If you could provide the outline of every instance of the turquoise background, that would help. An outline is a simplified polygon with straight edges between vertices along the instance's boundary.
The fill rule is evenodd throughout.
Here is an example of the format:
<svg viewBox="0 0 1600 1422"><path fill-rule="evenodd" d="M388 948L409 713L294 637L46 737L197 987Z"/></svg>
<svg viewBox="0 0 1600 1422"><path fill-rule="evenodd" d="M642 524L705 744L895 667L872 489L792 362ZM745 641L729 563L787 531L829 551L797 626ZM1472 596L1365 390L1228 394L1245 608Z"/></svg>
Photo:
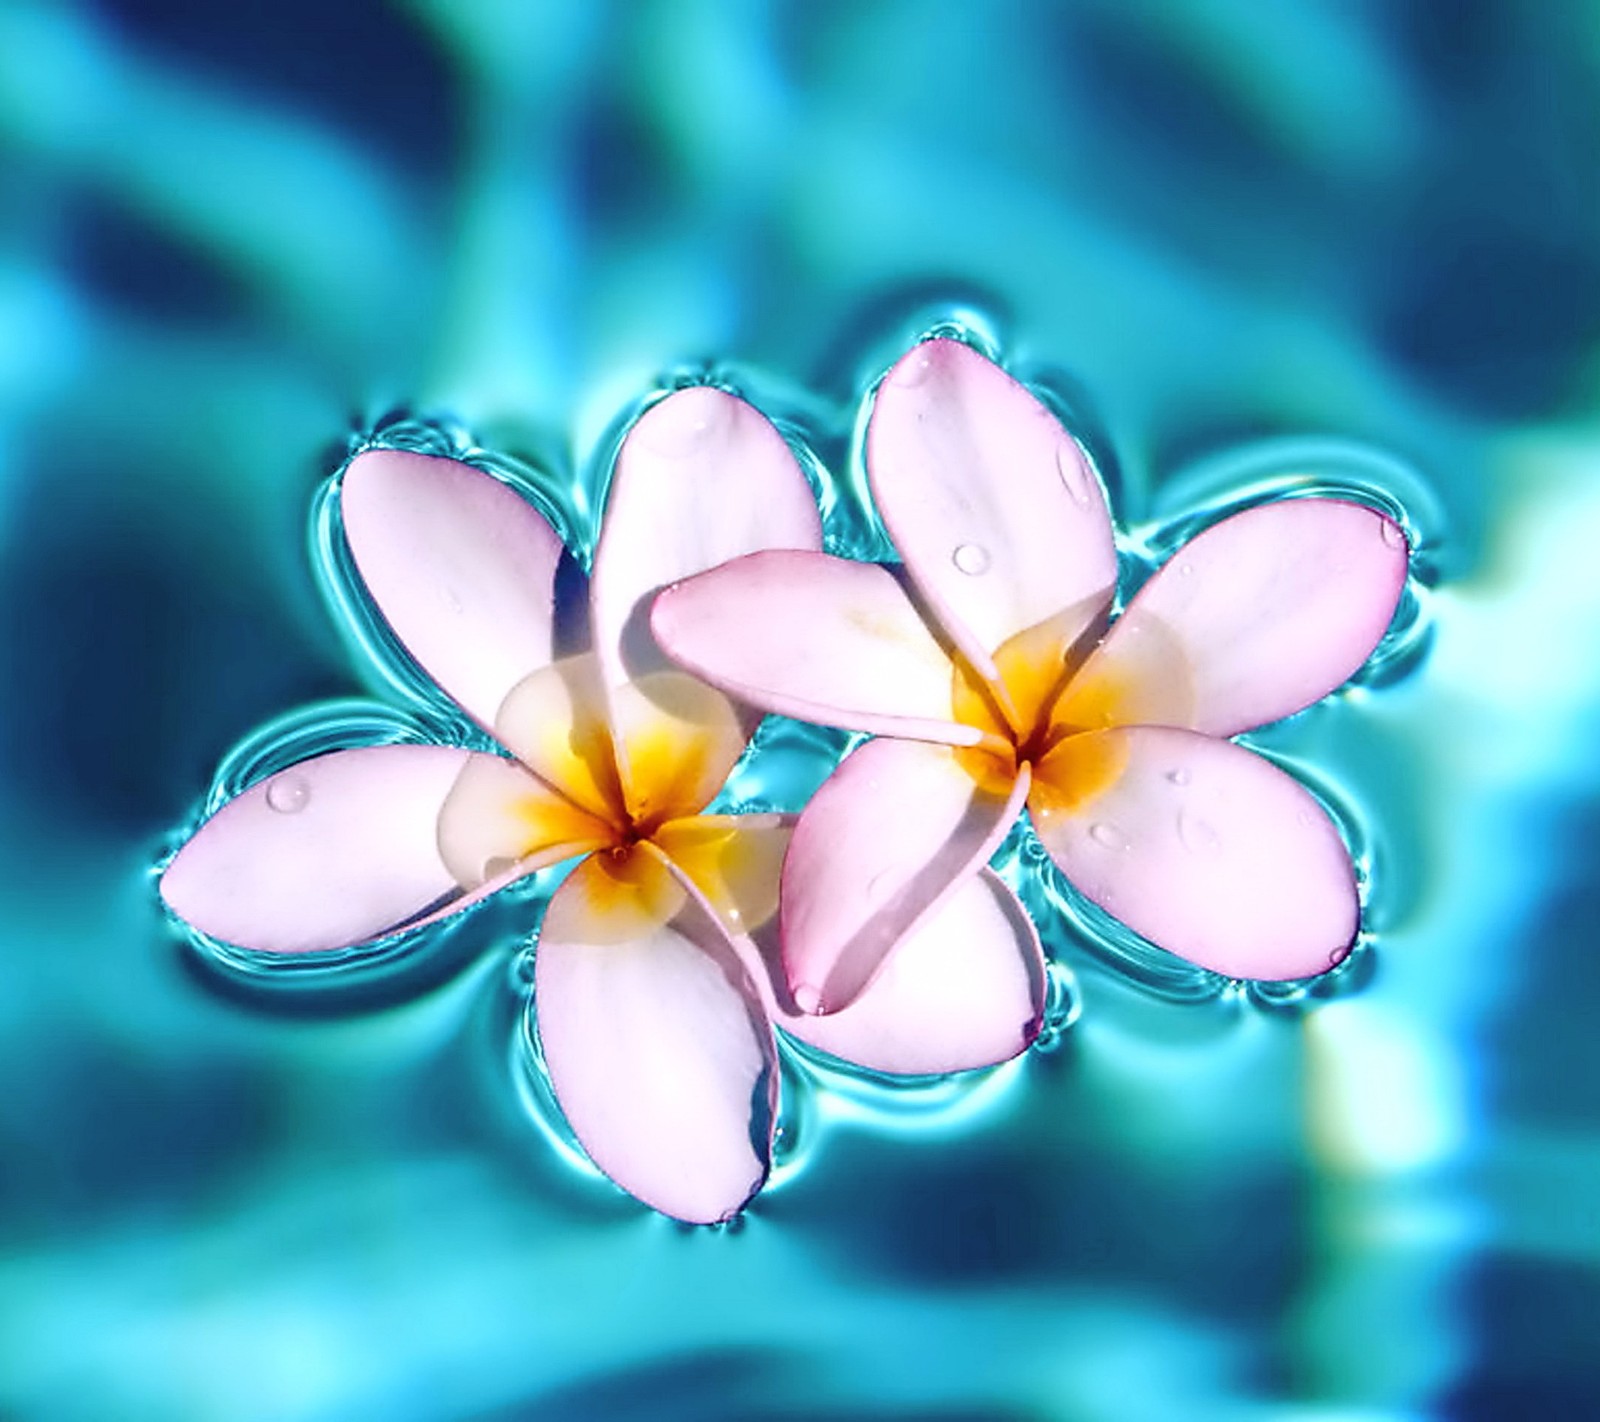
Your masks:
<svg viewBox="0 0 1600 1422"><path fill-rule="evenodd" d="M38 1419L1033 1419L1343 1422L1600 1416L1600 1072L1597 1061L1600 780L1600 9L1530 0L1081 3L288 3L255 11L166 0L41 4L0 4L0 1336L0 1417ZM863 386L933 320L964 319L1056 397L1103 463L1133 575L1194 517L1261 490L1350 485L1398 502L1421 543L1404 628L1365 684L1259 738L1337 804L1369 874L1372 947L1316 996L1249 994L1135 961L1069 903L1045 925L1067 992L1048 1049L979 1079L891 1089L795 1063L779 1178L736 1229L687 1230L639 1208L571 1158L525 1070L519 1021L533 904L508 901L383 974L270 983L207 960L162 918L151 875L236 743L296 707L383 690L322 601L308 529L315 493L355 434L413 415L447 423L567 491L593 479L620 417L661 380L710 364L788 418L848 487L853 413Z"/></svg>

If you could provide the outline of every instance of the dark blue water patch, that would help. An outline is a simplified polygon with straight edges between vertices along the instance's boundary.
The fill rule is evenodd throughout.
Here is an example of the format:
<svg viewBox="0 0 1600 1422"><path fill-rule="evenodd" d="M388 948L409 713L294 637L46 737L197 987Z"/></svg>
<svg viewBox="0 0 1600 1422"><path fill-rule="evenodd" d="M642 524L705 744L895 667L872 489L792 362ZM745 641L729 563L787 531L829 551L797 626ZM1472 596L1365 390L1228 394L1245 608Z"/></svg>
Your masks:
<svg viewBox="0 0 1600 1422"><path fill-rule="evenodd" d="M1600 884L1594 874L1593 847L1600 844L1600 808L1591 807L1565 816L1555 842L1581 848L1543 901L1540 912L1519 931L1514 949L1518 960L1520 1009L1500 1014L1489 1034L1494 1075L1487 1084L1496 1114L1538 1131L1557 1131L1592 1134L1600 1120L1600 1071L1596 1071L1596 1027L1593 1006L1600 988Z"/></svg>
<svg viewBox="0 0 1600 1422"><path fill-rule="evenodd" d="M1600 1417L1600 1360L1595 1353L1595 1339L1600 1336L1600 1283L1593 1269L1577 1262L1518 1258L1496 1253L1483 1258L1469 1270L1462 1296L1473 1335L1466 1375L1443 1401L1442 1414L1458 1422L1504 1422L1508 1419L1588 1419Z"/></svg>
<svg viewBox="0 0 1600 1422"><path fill-rule="evenodd" d="M1407 67L1414 83L1442 97L1471 99L1480 95L1505 47L1508 8L1502 0L1457 0L1446 8L1428 0L1400 0L1388 7L1388 34L1391 45L1409 61Z"/></svg>
<svg viewBox="0 0 1600 1422"><path fill-rule="evenodd" d="M471 1413L471 1422L568 1422L578 1418L607 1422L1043 1422L1041 1414L1000 1404L904 1406L819 1400L816 1393L830 1390L828 1376L799 1350L724 1347L619 1367L482 1412ZM436 1418L455 1417L442 1397Z"/></svg>
<svg viewBox="0 0 1600 1422"><path fill-rule="evenodd" d="M509 1407L476 1416L475 1422L564 1422L574 1418L612 1419L616 1422L644 1422L658 1418L668 1422L718 1422L760 1418L764 1401L793 1391L799 1380L794 1362L783 1352L729 1347L623 1367L609 1366L604 1373L523 1399Z"/></svg>
<svg viewBox="0 0 1600 1422"><path fill-rule="evenodd" d="M1444 1400L1439 1415L1457 1422L1513 1422L1517 1419L1589 1419L1600 1417L1600 1380L1570 1380L1557 1377L1538 1377L1524 1373L1516 1378L1476 1379L1451 1391ZM1586 1351L1592 1345L1580 1344Z"/></svg>
<svg viewBox="0 0 1600 1422"><path fill-rule="evenodd" d="M331 669L318 666L279 604L247 566L199 595L193 581L194 557L183 527L125 507L119 516L78 523L63 506L46 501L42 494L18 510L18 526L29 529L0 569L0 679L29 693L9 700L0 722L0 755L10 798L41 818L144 833L167 821L202 782L223 742L217 728L245 726L287 703L342 689ZM84 474L80 488L114 485L118 473L104 469Z"/></svg>
<svg viewBox="0 0 1600 1422"><path fill-rule="evenodd" d="M1450 8L1410 6L1399 29L1421 62L1416 78L1434 91L1433 147L1398 206L1378 219L1385 235L1375 252L1376 327L1389 351L1441 394L1477 414L1498 418L1544 414L1582 396L1584 367L1600 333L1600 206L1595 203L1592 175L1600 164L1600 97L1577 9L1474 3Z"/></svg>
<svg viewBox="0 0 1600 1422"><path fill-rule="evenodd" d="M1104 119L1104 131L1141 154L1144 165L1159 174L1205 175L1209 180L1233 171L1260 178L1272 177L1277 166L1269 135L1256 127L1198 65L1187 61L1173 35L1127 12L1114 10L1100 14L1081 8L1060 11L1048 40L1072 58L1072 70L1086 87L1084 101Z"/></svg>
<svg viewBox="0 0 1600 1422"><path fill-rule="evenodd" d="M268 1146L274 1108L266 1075L223 1061L173 1057L170 1065L160 1065L81 1026L67 1025L62 1030L32 1034L35 1050L28 1063L35 1089L8 1092L0 1106L0 1141L5 1142L6 1170L0 1173L0 1219L12 1239L36 1229L58 1230L79 1220L114 1213L181 1210L199 1201L229 1167L244 1171Z"/></svg>
<svg viewBox="0 0 1600 1422"><path fill-rule="evenodd" d="M61 258L70 277L94 303L159 323L201 324L214 328L229 324L242 325L251 314L254 298L251 287L216 259L211 249L180 232L166 228L108 194L91 189L79 189L63 202L60 220Z"/></svg>
<svg viewBox="0 0 1600 1422"><path fill-rule="evenodd" d="M501 1042L512 1026L516 1003L503 989L504 953L497 952L452 992L449 1010L455 1023L454 1031L441 1033L397 1063L387 1088L391 1093L390 1127L412 1157L432 1158L479 1154L493 1131L507 1086L499 1070L489 1075L483 1069L495 1052L483 1050Z"/></svg>
<svg viewBox="0 0 1600 1422"><path fill-rule="evenodd" d="M1007 1142L944 1142L924 1150L835 1137L829 1144L828 1174L850 1182L847 1208L833 1209L790 1193L783 1200L784 1213L805 1211L804 1226L815 1247L837 1253L841 1266L867 1277L892 1278L927 1287L995 1287L1066 1278L1124 1293L1144 1289L1196 1314L1262 1325L1271 1322L1294 1294L1308 1243L1297 1175L1287 1167L1222 1180L1197 1178L1176 1161L1160 1176L1131 1171L1127 1162L1088 1155L1042 1162L1038 1150Z"/></svg>
<svg viewBox="0 0 1600 1422"><path fill-rule="evenodd" d="M99 0L98 6L128 40L193 67L238 95L254 95L283 104L285 112L319 118L415 175L444 178L463 148L463 83L443 48L401 6L325 4L312 0L291 0L270 6L214 6L187 0Z"/></svg>
<svg viewBox="0 0 1600 1422"><path fill-rule="evenodd" d="M1317 280L1324 263L1319 254L1332 235L1348 243L1357 232L1331 226L1342 185L1326 165L1304 161L1266 115L1255 112L1241 81L1236 91L1203 60L1198 47L1134 9L1062 7L1044 42L1055 46L1074 87L1079 111L1095 114L1097 140L1082 155L1093 167L1097 198L1139 233L1205 264L1209 271L1247 270L1253 283L1274 271L1303 285Z"/></svg>
<svg viewBox="0 0 1600 1422"><path fill-rule="evenodd" d="M1393 357L1440 393L1474 413L1491 418L1530 417L1562 407L1578 393L1585 363L1600 340L1600 260L1593 240L1562 226L1542 223L1529 228L1428 203L1397 256L1379 334Z"/></svg>
<svg viewBox="0 0 1600 1422"><path fill-rule="evenodd" d="M672 207L675 193L671 154L664 148L662 136L645 117L622 102L619 96L602 90L578 113L567 158L567 177L580 220L594 231L624 231L652 223Z"/></svg>

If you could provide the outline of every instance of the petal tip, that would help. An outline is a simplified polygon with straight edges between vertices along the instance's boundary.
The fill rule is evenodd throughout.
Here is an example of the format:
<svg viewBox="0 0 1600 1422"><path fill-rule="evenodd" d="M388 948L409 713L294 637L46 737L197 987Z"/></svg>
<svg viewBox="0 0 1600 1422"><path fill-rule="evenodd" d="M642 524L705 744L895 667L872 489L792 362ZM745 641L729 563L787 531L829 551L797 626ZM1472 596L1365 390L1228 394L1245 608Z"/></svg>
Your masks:
<svg viewBox="0 0 1600 1422"><path fill-rule="evenodd" d="M697 385L679 389L653 405L639 418L632 436L657 453L673 457L684 457L696 452L733 418L738 398L716 387Z"/></svg>
<svg viewBox="0 0 1600 1422"><path fill-rule="evenodd" d="M396 485L428 478L437 467L448 465L469 469L459 461L443 456L429 456L406 450L379 446L363 449L348 461L339 479L339 492L342 505L353 497L359 502L378 492L378 486L385 481Z"/></svg>
<svg viewBox="0 0 1600 1422"><path fill-rule="evenodd" d="M167 912L196 928L192 917L194 876L187 868L185 852L192 840L187 842L168 863L155 884L158 896Z"/></svg>

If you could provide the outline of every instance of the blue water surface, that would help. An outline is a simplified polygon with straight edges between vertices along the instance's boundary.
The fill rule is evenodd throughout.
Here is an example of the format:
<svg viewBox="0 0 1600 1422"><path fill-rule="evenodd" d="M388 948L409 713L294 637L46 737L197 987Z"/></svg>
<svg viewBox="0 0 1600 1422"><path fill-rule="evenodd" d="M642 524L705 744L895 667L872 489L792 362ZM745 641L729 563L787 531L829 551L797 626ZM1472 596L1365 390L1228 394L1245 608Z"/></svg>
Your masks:
<svg viewBox="0 0 1600 1422"><path fill-rule="evenodd" d="M0 784L0 1416L22 1419L798 1419L1382 1422L1600 1416L1599 868L1600 580L1600 19L1588 4L1076 3L444 3L214 7L162 0L0 7ZM882 558L858 466L860 396L911 340L945 322L999 351L1085 441L1109 488L1129 589L1199 525L1259 498L1333 491L1395 510L1414 537L1413 577L1394 630L1353 687L1251 740L1313 787L1345 828L1364 882L1366 937L1346 966L1309 985L1244 989L1151 952L1061 885L1023 834L1002 851L1054 958L1049 1029L1025 1059L966 1079L893 1085L793 1052L774 1182L734 1226L692 1230L651 1214L588 1168L550 1105L527 1015L529 943L548 881L522 886L421 945L285 969L192 943L162 915L152 871L204 809L282 763L327 746L447 735L449 721L349 593L325 489L355 441L436 442L525 482L580 552L592 535L611 449L640 400L679 381L713 378L750 394L813 458L834 550ZM749 802L801 797L845 739L774 720L729 794Z"/></svg>

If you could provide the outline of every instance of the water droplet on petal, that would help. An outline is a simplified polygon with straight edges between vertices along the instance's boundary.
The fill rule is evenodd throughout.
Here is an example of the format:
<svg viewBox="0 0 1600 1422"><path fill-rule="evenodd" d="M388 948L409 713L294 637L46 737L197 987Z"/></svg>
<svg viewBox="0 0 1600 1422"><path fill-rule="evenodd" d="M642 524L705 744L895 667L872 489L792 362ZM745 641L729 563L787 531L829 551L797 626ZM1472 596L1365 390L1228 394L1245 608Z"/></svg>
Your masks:
<svg viewBox="0 0 1600 1422"><path fill-rule="evenodd" d="M1194 570L1193 563L1183 562L1178 565L1178 574L1182 577L1192 577Z"/></svg>
<svg viewBox="0 0 1600 1422"><path fill-rule="evenodd" d="M1220 837L1213 826L1185 810L1178 817L1177 830L1180 841L1190 853L1216 853L1221 847Z"/></svg>
<svg viewBox="0 0 1600 1422"><path fill-rule="evenodd" d="M455 590L451 588L445 587L440 589L439 598L446 611L453 615L460 615L463 610L462 600Z"/></svg>
<svg viewBox="0 0 1600 1422"><path fill-rule="evenodd" d="M1191 783L1191 773L1187 768L1180 767L1167 772L1166 779L1175 786L1185 786Z"/></svg>
<svg viewBox="0 0 1600 1422"><path fill-rule="evenodd" d="M820 1012L823 1001L821 991L810 984L800 984L793 989L795 1002L802 1012L808 1014L816 1014Z"/></svg>
<svg viewBox="0 0 1600 1422"><path fill-rule="evenodd" d="M924 383L931 371L932 356L924 352L913 352L904 358L894 370L893 381L896 385L907 388L915 387Z"/></svg>
<svg viewBox="0 0 1600 1422"><path fill-rule="evenodd" d="M1330 969L1338 967L1348 958L1351 950L1349 946L1343 946L1332 951L1328 958L1328 965Z"/></svg>
<svg viewBox="0 0 1600 1422"><path fill-rule="evenodd" d="M266 793L266 802L272 810L285 814L294 814L303 810L309 802L311 794L310 785L305 776L296 772L282 772L269 783Z"/></svg>
<svg viewBox="0 0 1600 1422"><path fill-rule="evenodd" d="M1091 839L1103 847L1114 850L1120 850L1128 847L1128 838L1115 826L1106 822L1098 822L1091 826L1089 833Z"/></svg>
<svg viewBox="0 0 1600 1422"><path fill-rule="evenodd" d="M991 562L989 552L979 544L965 543L958 546L952 554L952 561L959 571L969 576L979 576L987 571Z"/></svg>
<svg viewBox="0 0 1600 1422"><path fill-rule="evenodd" d="M1381 536L1385 544L1391 547L1399 548L1406 546L1406 541L1403 531L1398 524L1387 518L1380 518L1380 528Z"/></svg>
<svg viewBox="0 0 1600 1422"><path fill-rule="evenodd" d="M1072 443L1058 446L1056 455L1058 470L1063 482L1077 505L1082 508L1087 508L1091 502L1088 484L1088 475L1081 452Z"/></svg>

